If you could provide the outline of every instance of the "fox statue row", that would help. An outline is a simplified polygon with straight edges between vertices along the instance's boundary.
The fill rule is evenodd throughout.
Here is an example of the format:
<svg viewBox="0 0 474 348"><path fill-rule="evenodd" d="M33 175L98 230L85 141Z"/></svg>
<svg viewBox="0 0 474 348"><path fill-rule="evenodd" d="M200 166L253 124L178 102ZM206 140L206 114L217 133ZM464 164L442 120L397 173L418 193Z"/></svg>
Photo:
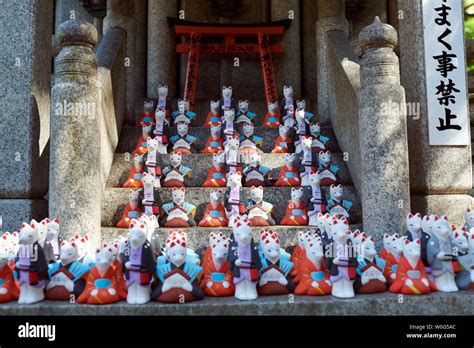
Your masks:
<svg viewBox="0 0 474 348"><path fill-rule="evenodd" d="M474 289L474 214L469 208L465 213L466 225L461 228L449 224L448 218L434 215L408 214L406 234L383 235L383 248L377 253L374 237L358 230L351 232L347 218L341 215L317 213L317 228L313 231L300 231L297 235L297 244L290 254L282 246L279 235L271 229L260 229L258 243L254 241L251 218L246 214L233 216L232 233L228 237L222 232L210 232L209 245L202 258L189 247L186 233L181 230L170 230L162 245L157 233L158 221L154 215L132 219L127 235L121 236L110 245L103 245L91 255L88 235L75 235L68 241L59 239L59 221L46 219L40 222L23 223L19 232L5 232L0 238L0 302L17 301L24 304L35 303L44 299L68 301L91 304L106 304L125 300L131 304L143 304L152 300L167 303L184 303L202 299L206 296L234 296L240 300L254 300L260 295L278 295L289 294L317 296L330 294L338 298L351 298L357 293L377 293L387 291L411 295L419 295L437 291L448 292Z"/></svg>

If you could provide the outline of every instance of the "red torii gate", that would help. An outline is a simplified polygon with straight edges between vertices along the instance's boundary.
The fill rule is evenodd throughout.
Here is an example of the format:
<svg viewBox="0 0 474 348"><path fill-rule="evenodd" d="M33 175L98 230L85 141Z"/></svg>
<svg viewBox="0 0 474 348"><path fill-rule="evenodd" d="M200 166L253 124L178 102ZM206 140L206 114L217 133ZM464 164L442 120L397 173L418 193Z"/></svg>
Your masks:
<svg viewBox="0 0 474 348"><path fill-rule="evenodd" d="M238 54L249 53L260 54L263 77L267 103L277 101L277 96L272 57L272 53L277 54L283 53L283 46L280 44L270 44L270 36L282 36L291 23L290 19L283 20L266 23L248 24L223 24L221 23L213 24L189 21L168 17L167 19L170 27L173 27L177 36L190 36L190 44L176 44L176 53L188 53L188 61L185 86L184 91L184 98L189 100L190 110L193 110L195 98L198 74L199 58L201 53L207 53L222 54L231 53ZM201 43L202 36L224 37L224 43L210 44ZM236 37L256 37L259 44L235 43Z"/></svg>

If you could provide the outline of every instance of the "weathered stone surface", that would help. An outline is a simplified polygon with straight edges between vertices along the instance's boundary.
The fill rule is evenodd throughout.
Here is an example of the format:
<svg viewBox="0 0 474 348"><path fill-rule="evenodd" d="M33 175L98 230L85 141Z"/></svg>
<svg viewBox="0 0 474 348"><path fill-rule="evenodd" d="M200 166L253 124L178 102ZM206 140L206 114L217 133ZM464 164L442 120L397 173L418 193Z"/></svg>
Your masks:
<svg viewBox="0 0 474 348"><path fill-rule="evenodd" d="M133 151L142 132L140 128L124 127L121 134L119 143L116 151L120 153L131 152ZM257 127L255 129L255 134L263 138L262 150L266 153L270 153L274 146L274 142L278 136L278 129L265 129ZM195 135L197 137L196 146L199 151L203 149L206 142L210 134L210 129L198 127L189 127L189 134ZM336 153L340 152L337 142L331 128L325 127L321 127L321 133L331 139L327 148L332 153ZM172 134L176 130L172 129Z"/></svg>
<svg viewBox="0 0 474 348"><path fill-rule="evenodd" d="M98 77L101 91L100 116L101 120L100 124L101 154L101 182L104 187L110 171L123 122L125 118L126 114L125 68L123 62L125 58L126 38L126 33L124 29L118 28L113 28L108 30L102 39L97 51L98 69Z"/></svg>
<svg viewBox="0 0 474 348"><path fill-rule="evenodd" d="M107 188L104 193L102 205L102 226L115 226L120 219L124 206L128 202L129 190L121 188ZM285 212L290 195L291 188L275 187L264 187L264 200L274 204L274 212L273 216L279 224ZM186 189L186 201L197 206L195 221L199 221L202 219L206 206L209 201L209 192L212 188L194 187L190 187ZM344 186L344 195L345 199L352 201L354 204L351 211L354 221L361 222L361 210L360 205L353 187ZM171 201L171 188L160 188L159 190L162 201L167 202ZM243 188L246 196L250 197L250 188ZM322 187L328 198L329 196L329 187Z"/></svg>
<svg viewBox="0 0 474 348"><path fill-rule="evenodd" d="M360 151L363 162L362 173L360 173L361 183L360 197L362 203L364 230L370 234L383 230L394 232L404 229L406 213L410 211L410 201L409 178L406 120L403 112L396 110L387 111L387 104L392 103L403 105L405 101L403 89L400 85L398 59L393 51L397 41L397 35L395 29L387 24L382 23L377 16L373 23L362 30L359 36L359 43L364 53L361 62L360 69L361 87L359 97L359 117Z"/></svg>
<svg viewBox="0 0 474 348"><path fill-rule="evenodd" d="M5 1L1 4L0 19L0 79L2 85L0 96L0 198L40 198L47 192L48 182L48 174L49 150L47 145L49 137L51 72L51 40L53 17L53 3L36 0L27 0L23 1Z"/></svg>
<svg viewBox="0 0 474 348"><path fill-rule="evenodd" d="M316 112L317 88L317 76L316 53L317 49L316 44L316 29L317 7L317 2L312 0L301 0L302 10L302 19L303 23L301 39L302 41L302 94L306 100L309 107Z"/></svg>
<svg viewBox="0 0 474 348"><path fill-rule="evenodd" d="M318 10L318 19L316 23L316 43L318 48L317 55L317 64L318 70L317 74L318 78L318 114L320 115L322 124L327 124L330 122L329 115L329 96L331 88L331 81L329 75L329 65L327 55L327 42L326 33L330 31L336 30L344 32L347 38L348 32L348 24L346 19L344 10L345 6L343 0L320 0L317 2Z"/></svg>
<svg viewBox="0 0 474 348"><path fill-rule="evenodd" d="M458 293L443 293L439 292L418 296L403 296L403 303L399 303L397 294L388 293L361 295L357 295L350 299L338 299L331 296L294 296L294 302L288 301L288 296L260 296L256 301L239 301L232 297L224 298L207 298L203 300L184 304L166 304L154 302L143 305L130 305L123 301L115 304L107 305L81 305L58 301L45 301L30 305L22 305L15 303L0 304L0 315L129 315L178 315L282 315L286 316L305 315L316 315L320 316L335 315L380 315L389 316L411 315L415 316L426 315L474 315L474 297L469 291L462 291Z"/></svg>
<svg viewBox="0 0 474 348"><path fill-rule="evenodd" d="M48 202L43 199L0 199L0 217L2 217L3 225L0 230L5 231L14 231L19 230L22 222L28 222L34 218L38 221L48 216Z"/></svg>
<svg viewBox="0 0 474 348"><path fill-rule="evenodd" d="M441 216L447 215L451 224L455 224L457 226L461 227L465 224L464 213L467 207L472 208L473 204L472 197L468 195L443 194L445 195L411 195L411 208L412 212L416 213L418 212L424 215L431 214L435 214Z"/></svg>
<svg viewBox="0 0 474 348"><path fill-rule="evenodd" d="M471 164L471 146L430 146L427 111L426 86L424 59L424 46L421 1L398 0L399 9L403 14L403 18L400 22L399 34L400 40L401 81L406 91L406 99L408 103L418 103L420 110L419 116L407 115L410 175L410 185L411 193L418 195L463 194L468 192L472 187Z"/></svg>
<svg viewBox="0 0 474 348"><path fill-rule="evenodd" d="M192 169L192 175L189 181L191 186L200 187L205 180L209 170L212 165L212 156L196 154L182 156L182 164ZM114 161L108 179L107 186L112 187L121 187L126 181L133 164L133 158L127 153L117 153L114 157ZM285 154L268 154L264 153L262 156L262 165L266 166L272 169L269 176L272 181L278 179L280 170L285 163ZM339 166L340 170L337 175L338 183L345 185L350 185L351 181L350 176L347 170L346 165L341 154L331 154L333 164ZM169 155L162 155L160 159L160 166L169 165Z"/></svg>
<svg viewBox="0 0 474 348"><path fill-rule="evenodd" d="M95 29L90 23L77 21L69 21L62 24L57 35L63 38L61 50L55 61L55 81L52 90L52 104L55 109L51 118L51 131L50 144L51 150L49 204L49 215L59 218L63 232L67 235L80 231L88 231L92 238L93 244L100 238L101 175L100 158L101 147L99 127L101 122L99 109L100 93L98 86L97 63L93 49L97 41L97 33ZM56 107L62 105L69 105L62 110Z"/></svg>
<svg viewBox="0 0 474 348"><path fill-rule="evenodd" d="M147 83L147 96L158 98L158 84L167 84L169 88L169 96L179 96L176 84L176 65L175 38L173 30L168 27L166 17L176 17L178 10L176 1L160 0L148 1L148 43L147 74L148 78Z"/></svg>
<svg viewBox="0 0 474 348"><path fill-rule="evenodd" d="M274 63L275 75L277 90L279 99L283 98L283 85L292 85L294 89L294 97L301 99L302 87L301 43L301 35L300 31L302 14L301 13L300 0L271 0L270 4L271 16L272 21L284 19L288 19L291 11L292 19L291 25L286 30L281 42L284 48L284 55L274 55L273 59Z"/></svg>
<svg viewBox="0 0 474 348"><path fill-rule="evenodd" d="M57 0L55 8L55 31L57 32L61 24L66 21L72 19L87 21L90 23L94 23L94 17L86 11L84 7L80 4L78 0Z"/></svg>

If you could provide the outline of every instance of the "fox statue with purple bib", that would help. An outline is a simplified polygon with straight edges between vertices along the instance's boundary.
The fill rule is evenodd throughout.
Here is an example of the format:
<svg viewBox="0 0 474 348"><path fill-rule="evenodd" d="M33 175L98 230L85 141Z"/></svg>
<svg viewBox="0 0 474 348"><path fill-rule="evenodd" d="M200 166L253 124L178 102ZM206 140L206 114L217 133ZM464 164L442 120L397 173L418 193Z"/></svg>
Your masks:
<svg viewBox="0 0 474 348"><path fill-rule="evenodd" d="M290 254L287 253L281 248L278 234L270 229L266 230L262 229L260 232L260 253L261 261L260 278L258 284L258 295L279 295L292 293L295 288L295 284L291 281L290 272L294 265L290 260Z"/></svg>
<svg viewBox="0 0 474 348"><path fill-rule="evenodd" d="M229 243L229 247L228 260L236 288L235 297L240 300L254 300L258 297L257 286L259 278L259 271L262 266L258 249L253 239L252 234L251 222L246 215L236 215L232 224L233 230Z"/></svg>
<svg viewBox="0 0 474 348"><path fill-rule="evenodd" d="M154 253L150 243L147 238L147 227L145 223L134 219L130 224L128 235L128 239L129 243L127 243L121 260L122 264L122 270L126 280L127 294L127 302L131 304L143 304L150 301L150 285L153 279L156 266Z"/></svg>
<svg viewBox="0 0 474 348"><path fill-rule="evenodd" d="M350 235L349 224L348 220L343 216L338 219L334 217L331 229L332 241L327 250L326 264L329 271L331 284L332 284L332 296L340 298L349 298L354 297L354 282L356 278L356 269L358 265L356 257L356 251L352 243L349 238Z"/></svg>
<svg viewBox="0 0 474 348"><path fill-rule="evenodd" d="M164 255L158 257L157 264L157 272L158 280L152 292L151 298L156 301L168 303L187 303L193 301L204 299L204 294L197 281L198 277L202 272L202 267L197 265L198 260L188 255L187 240L187 234L179 230L176 231L170 230L165 243L165 248Z"/></svg>
<svg viewBox="0 0 474 348"><path fill-rule="evenodd" d="M19 247L15 263L15 269L18 275L20 290L20 295L18 301L21 304L31 304L41 301L45 298L44 289L48 279L48 264L43 249L39 243L39 236L37 223L33 222L30 226L27 222L22 224L19 235Z"/></svg>
<svg viewBox="0 0 474 348"><path fill-rule="evenodd" d="M158 142L158 153L165 154L169 151L167 149L169 144L170 130L168 121L166 118L166 114L165 110L161 108L157 108L155 112L155 123L153 133L155 137L154 139Z"/></svg>
<svg viewBox="0 0 474 348"><path fill-rule="evenodd" d="M224 202L229 220L229 227L233 227L232 224L234 220L233 218L240 215L245 214L247 205L247 200L244 192L242 188L242 177L240 172L229 172L227 181L228 185L225 195Z"/></svg>
<svg viewBox="0 0 474 348"><path fill-rule="evenodd" d="M235 294L235 286L233 283L233 279L228 260L229 244L229 239L221 233L215 233L211 232L209 236L209 246L204 254L202 266L203 270L203 276L200 285L206 296L218 297L231 296Z"/></svg>

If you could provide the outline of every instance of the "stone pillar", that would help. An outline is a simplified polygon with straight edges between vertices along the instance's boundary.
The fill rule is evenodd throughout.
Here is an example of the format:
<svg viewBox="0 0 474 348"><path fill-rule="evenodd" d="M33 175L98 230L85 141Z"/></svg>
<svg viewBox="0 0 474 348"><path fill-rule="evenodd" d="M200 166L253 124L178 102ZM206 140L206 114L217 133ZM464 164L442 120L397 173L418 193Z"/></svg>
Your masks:
<svg viewBox="0 0 474 348"><path fill-rule="evenodd" d="M317 74L318 78L318 113L322 124L330 124L329 109L329 99L328 94L331 90L330 85L329 70L328 66L326 33L329 31L336 30L343 31L347 37L348 31L348 23L345 17L345 7L344 0L317 0L318 12L318 19L316 23L317 63L318 70Z"/></svg>
<svg viewBox="0 0 474 348"><path fill-rule="evenodd" d="M107 15L104 19L103 24L103 32L106 33L109 28L123 28L127 33L126 56L126 60L124 63L126 67L126 72L125 76L126 84L126 105L127 113L125 122L131 124L135 124L136 90L137 92L135 80L138 63L136 58L137 34L137 30L135 14L135 2L132 0L107 0Z"/></svg>
<svg viewBox="0 0 474 348"><path fill-rule="evenodd" d="M360 197L362 204L364 230L370 234L401 233L405 228L405 217L410 208L408 153L406 119L404 112L400 107L404 105L405 101L404 88L400 85L399 62L393 50L397 42L397 34L394 28L387 24L382 23L377 16L374 22L361 31L359 37L359 44L363 51L363 55L360 66L360 74L361 86L359 97L359 127L361 158L363 159Z"/></svg>
<svg viewBox="0 0 474 348"><path fill-rule="evenodd" d="M148 2L148 51L147 74L148 78L147 83L147 96L153 98L157 98L158 90L157 92L158 84L167 84L169 88L169 97L177 97L179 93L176 86L177 76L176 64L177 58L175 51L175 35L173 29L168 26L166 17L176 17L178 12L177 1L163 0L154 0Z"/></svg>
<svg viewBox="0 0 474 348"><path fill-rule="evenodd" d="M302 0L302 19L303 23L301 36L302 56L302 93L311 112L316 112L317 88L317 75L316 52L316 30L315 32L317 13L317 2L310 0Z"/></svg>
<svg viewBox="0 0 474 348"><path fill-rule="evenodd" d="M300 42L301 42L300 29L301 21L302 17L300 11L300 0L271 0L271 20L274 21L289 18L290 14L293 16L290 27L286 30L282 40L284 51L284 55L274 55L273 57L275 68L275 72L276 84L279 98L283 98L283 85L292 85L294 88L294 94L295 98L301 99L302 94L301 51L302 53Z"/></svg>
<svg viewBox="0 0 474 348"><path fill-rule="evenodd" d="M147 33L148 1L146 0L135 1L136 33L136 56L135 85L136 89L135 94L135 115L139 115L143 110L143 100L146 96L147 82Z"/></svg>
<svg viewBox="0 0 474 348"><path fill-rule="evenodd" d="M49 150L47 145L49 137L51 73L51 38L53 27L53 1L26 0L24 1L2 1L0 15L0 79L2 86L0 91L0 215L3 221L3 228L8 231L20 228L21 222L35 218L44 218L47 214L47 203L44 197L48 189L48 172Z"/></svg>
<svg viewBox="0 0 474 348"><path fill-rule="evenodd" d="M430 146L429 141L426 90L426 81L421 0L398 0L398 8L403 17L399 19L401 81L406 91L406 98L408 103L419 107L419 115L408 115L407 119L410 171L410 180L412 211L424 214L448 215L450 222L460 225L464 223L463 213L466 208L471 206L473 199L467 194L472 188L472 173L471 146Z"/></svg>
<svg viewBox="0 0 474 348"><path fill-rule="evenodd" d="M50 166L49 214L61 220L61 232L68 237L76 233L88 233L92 238L92 245L97 245L100 241L101 213L101 197L102 191L100 171L100 126L99 111L100 91L98 85L97 61L94 51L98 37L95 27L88 22L71 20L63 23L57 33L57 39L61 49L55 61L54 85L52 89L52 101L50 149L51 153Z"/></svg>

